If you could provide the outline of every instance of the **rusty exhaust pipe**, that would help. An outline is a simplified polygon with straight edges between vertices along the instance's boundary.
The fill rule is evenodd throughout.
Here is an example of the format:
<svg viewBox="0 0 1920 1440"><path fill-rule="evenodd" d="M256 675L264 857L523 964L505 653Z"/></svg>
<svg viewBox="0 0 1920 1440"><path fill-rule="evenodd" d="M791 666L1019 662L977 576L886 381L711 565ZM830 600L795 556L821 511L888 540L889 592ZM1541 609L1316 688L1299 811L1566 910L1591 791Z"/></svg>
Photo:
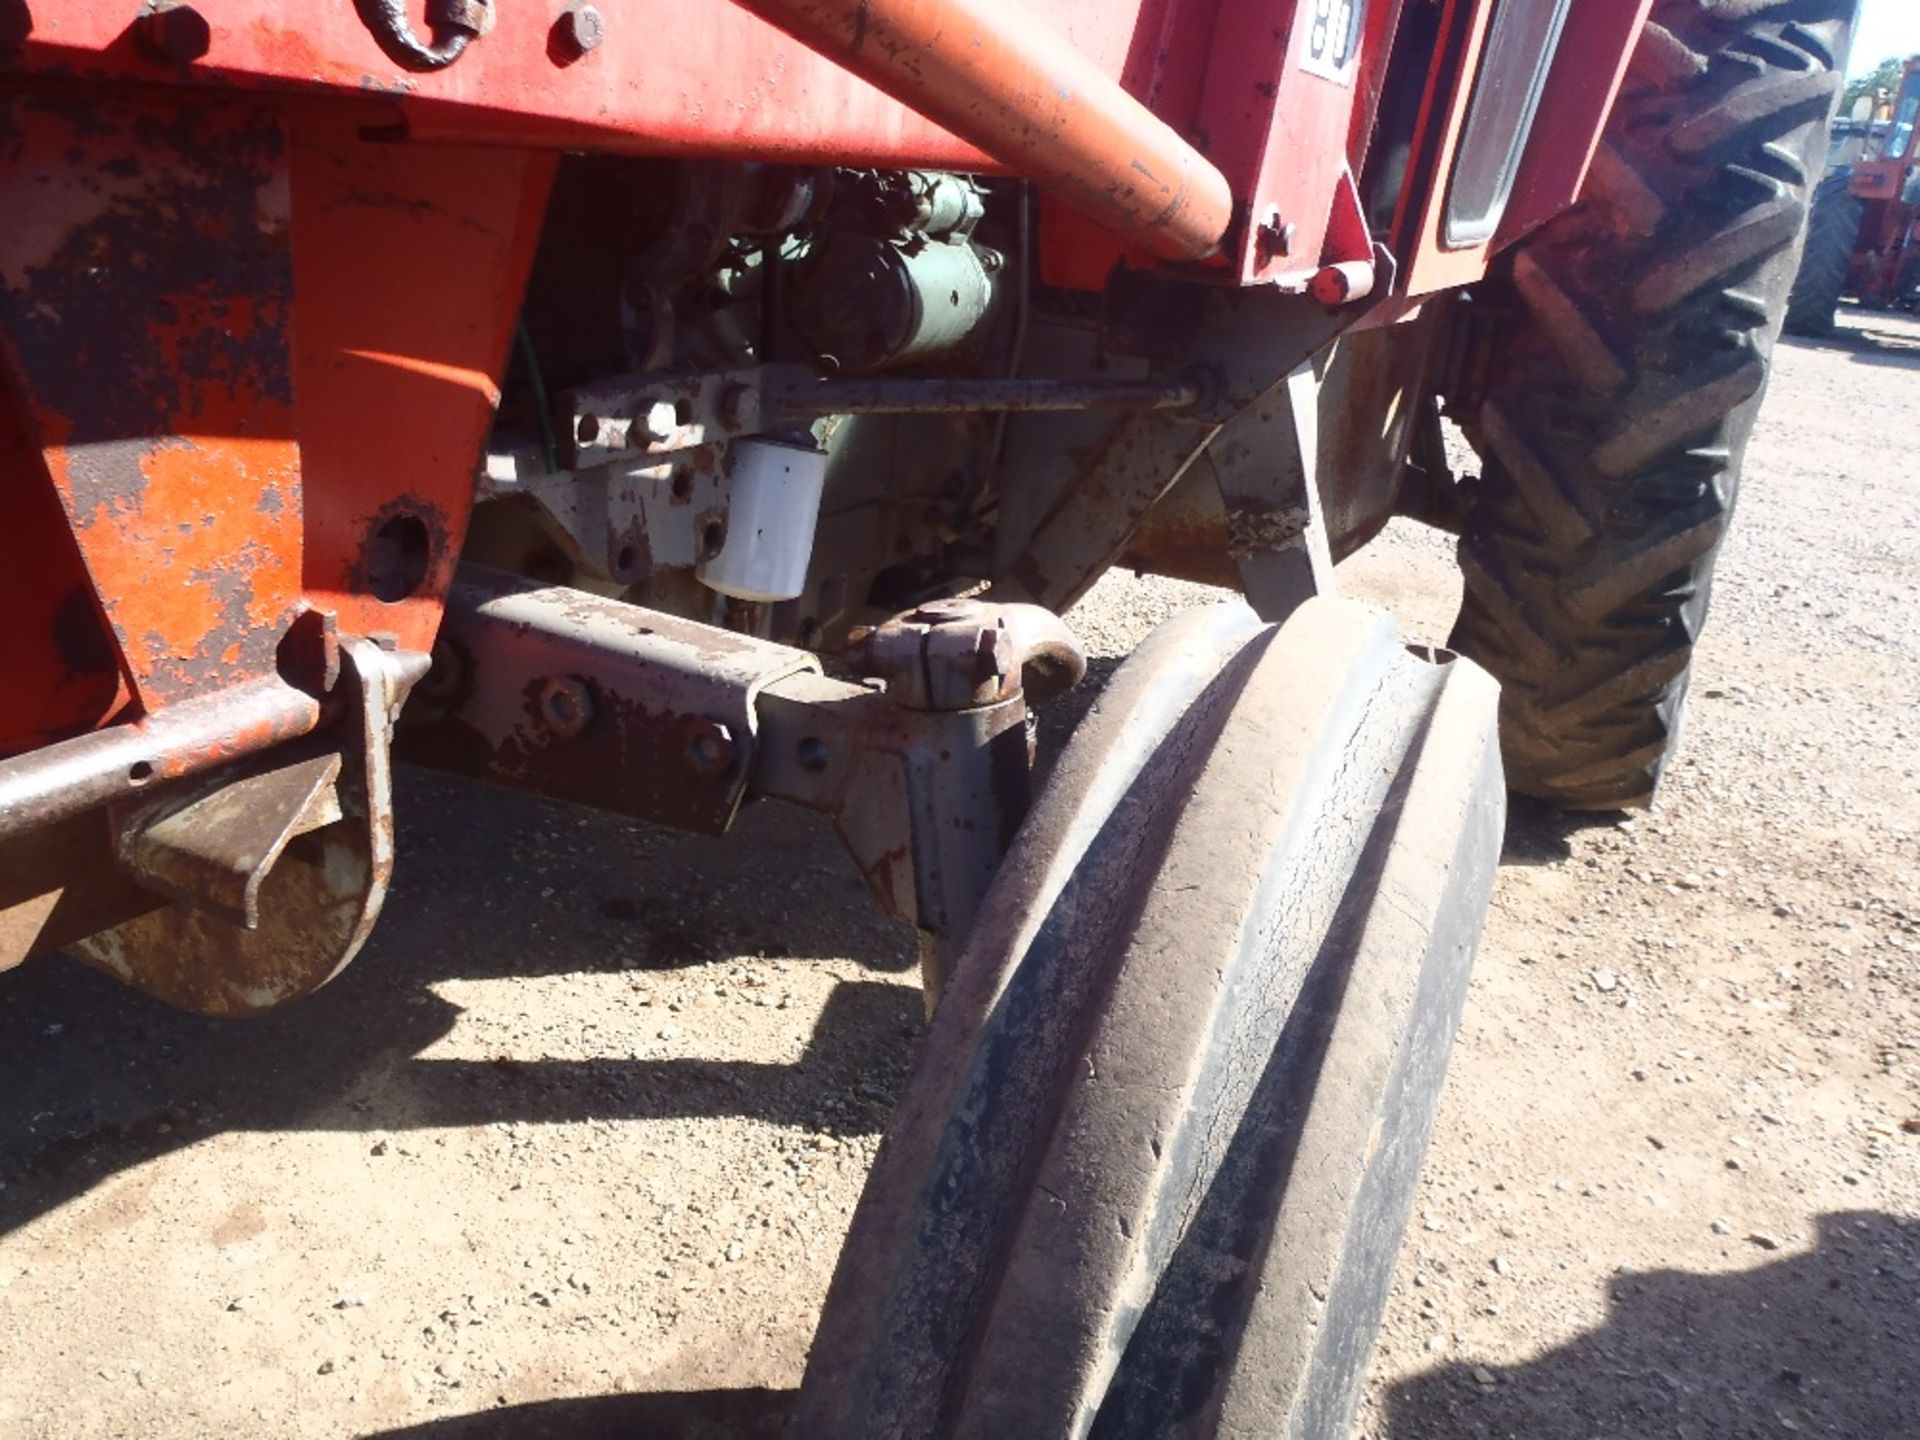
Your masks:
<svg viewBox="0 0 1920 1440"><path fill-rule="evenodd" d="M943 127L1131 242L1165 258L1191 260L1215 254L1232 221L1233 197L1225 177L1177 134L1042 22L1008 0L737 0L740 4Z"/></svg>

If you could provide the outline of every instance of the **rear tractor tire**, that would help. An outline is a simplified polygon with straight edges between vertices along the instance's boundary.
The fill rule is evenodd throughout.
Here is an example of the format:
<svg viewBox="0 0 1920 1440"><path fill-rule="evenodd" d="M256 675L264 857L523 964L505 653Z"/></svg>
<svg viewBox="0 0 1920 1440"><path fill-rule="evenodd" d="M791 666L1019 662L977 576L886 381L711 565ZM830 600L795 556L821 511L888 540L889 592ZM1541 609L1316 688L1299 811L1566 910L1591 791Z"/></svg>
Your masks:
<svg viewBox="0 0 1920 1440"><path fill-rule="evenodd" d="M1320 1438L1345 1433L1380 1318L1497 863L1504 809L1493 682L1471 662L1433 663L1403 649L1386 617L1351 601L1313 599L1276 630L1240 606L1193 612L1165 626L1123 666L1069 744L976 920L883 1144L842 1253L798 1401L797 1434L841 1440L1193 1440L1229 1436Z"/></svg>
<svg viewBox="0 0 1920 1440"><path fill-rule="evenodd" d="M1802 259L1788 301L1784 327L1787 333L1810 338L1826 338L1835 333L1837 310L1845 291L1864 216L1864 203L1851 193L1852 171L1845 169L1827 174L1815 191Z"/></svg>
<svg viewBox="0 0 1920 1440"><path fill-rule="evenodd" d="M1523 243L1480 309L1504 314L1488 348L1493 370L1483 400L1463 417L1485 467L1459 543L1466 597L1450 643L1488 668L1502 684L1502 735L1508 780L1516 790L1572 809L1607 810L1647 805L1677 745L1693 653L1708 610L1713 565L1733 511L1742 465L1791 287L1857 0L1657 0L1578 205Z"/></svg>

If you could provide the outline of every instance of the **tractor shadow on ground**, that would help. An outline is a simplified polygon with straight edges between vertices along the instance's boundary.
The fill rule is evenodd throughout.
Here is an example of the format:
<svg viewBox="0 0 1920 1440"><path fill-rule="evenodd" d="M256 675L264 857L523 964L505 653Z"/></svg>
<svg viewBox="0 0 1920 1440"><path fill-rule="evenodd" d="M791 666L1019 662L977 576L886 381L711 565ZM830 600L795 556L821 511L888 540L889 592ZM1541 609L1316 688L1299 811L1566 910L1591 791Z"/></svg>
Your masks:
<svg viewBox="0 0 1920 1440"><path fill-rule="evenodd" d="M1875 1211L1822 1215L1811 1251L1734 1273L1702 1274L1668 1270L1619 1272L1610 1285L1607 1323L1529 1362L1507 1368L1459 1361L1416 1375L1385 1392L1376 1440L1494 1440L1498 1437L1689 1437L1693 1440L1791 1434L1906 1440L1920 1438L1920 1312L1912 1300L1920 1269L1920 1223Z"/></svg>
<svg viewBox="0 0 1920 1440"><path fill-rule="evenodd" d="M1853 363L1870 366L1920 370L1920 332L1907 317L1885 314L1848 305L1842 307L1837 329L1830 336L1812 337L1782 334L1780 344L1794 348L1848 355Z"/></svg>
<svg viewBox="0 0 1920 1440"><path fill-rule="evenodd" d="M784 1435L794 1392L756 1389L672 1393L646 1393L566 1398L516 1405L437 1419L404 1428L367 1434L361 1440L775 1440Z"/></svg>
<svg viewBox="0 0 1920 1440"><path fill-rule="evenodd" d="M771 807L749 813L725 842L685 837L403 770L397 785L400 865L382 920L361 957L321 992L266 1018L227 1022L176 1012L66 958L40 959L0 976L0 1049L8 1104L0 1109L0 1235L17 1228L120 1171L219 1131L398 1130L425 1126L737 1115L826 1128L868 1134L880 1129L922 1020L919 990L884 978L910 974L918 959L911 935L881 915L829 829L812 815ZM854 959L877 976L836 986L796 1064L678 1058L443 1059L422 1054L452 1031L461 1010L434 990L440 981L590 974L639 974L753 956Z"/></svg>
<svg viewBox="0 0 1920 1440"><path fill-rule="evenodd" d="M1558 865L1572 857L1572 837L1585 830L1607 827L1617 824L1626 814L1618 811L1575 812L1563 811L1548 803L1509 791L1507 821L1500 864L1528 867Z"/></svg>
<svg viewBox="0 0 1920 1440"><path fill-rule="evenodd" d="M1910 1299L1920 1268L1920 1223L1873 1211L1821 1216L1813 1250L1737 1273L1623 1272L1612 1281L1607 1323L1525 1364L1505 1368L1462 1362L1441 1366L1393 1386L1382 1397L1381 1423L1369 1440L1507 1440L1511 1437L1672 1437L1696 1440L1795 1433L1879 1440L1920 1438L1920 1315ZM474 1412L369 1435L362 1440L755 1440L781 1436L794 1397L791 1391L716 1390L566 1398Z"/></svg>
<svg viewBox="0 0 1920 1440"><path fill-rule="evenodd" d="M220 1021L173 1011L65 958L39 960L0 976L0 1046L10 1103L0 1111L0 1236L123 1170L222 1131L400 1131L420 1127L733 1116L826 1127L847 1136L881 1129L923 1023L918 989L884 979L909 974L917 961L912 935L881 915L824 822L785 807L755 807L723 841L683 836L402 768L397 785L400 864L383 917L363 955L319 994L259 1020ZM836 986L796 1064L598 1055L583 1059L441 1058L425 1054L453 1031L461 1010L434 989L442 981L593 974L634 974L753 957L850 957L877 976ZM1547 866L1567 859L1571 831L1606 817L1569 817L1515 797L1510 814L1504 863ZM1042 776L1118 662L1095 661L1090 683L1040 713Z"/></svg>

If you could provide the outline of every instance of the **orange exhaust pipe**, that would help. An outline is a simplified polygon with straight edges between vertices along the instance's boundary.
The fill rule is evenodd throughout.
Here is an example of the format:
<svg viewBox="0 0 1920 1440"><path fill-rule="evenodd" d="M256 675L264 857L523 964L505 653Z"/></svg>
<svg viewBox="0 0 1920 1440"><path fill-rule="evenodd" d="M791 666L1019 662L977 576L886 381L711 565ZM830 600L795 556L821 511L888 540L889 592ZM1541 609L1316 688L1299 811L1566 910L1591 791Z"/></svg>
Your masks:
<svg viewBox="0 0 1920 1440"><path fill-rule="evenodd" d="M1036 18L1006 0L738 0L742 5L821 53L1128 240L1167 259L1193 260L1215 254L1233 219L1233 196L1224 176L1175 132Z"/></svg>

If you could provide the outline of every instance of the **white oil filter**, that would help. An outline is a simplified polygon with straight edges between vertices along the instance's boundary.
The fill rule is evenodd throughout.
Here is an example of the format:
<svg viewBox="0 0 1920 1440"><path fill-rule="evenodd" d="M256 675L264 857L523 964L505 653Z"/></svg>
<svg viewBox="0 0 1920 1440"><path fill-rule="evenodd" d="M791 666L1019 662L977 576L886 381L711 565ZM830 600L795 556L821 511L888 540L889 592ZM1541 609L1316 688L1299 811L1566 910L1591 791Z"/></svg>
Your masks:
<svg viewBox="0 0 1920 1440"><path fill-rule="evenodd" d="M721 551L697 566L698 579L721 594L748 601L781 601L803 594L824 484L828 455L810 443L792 443L763 438L738 440L729 447L727 462L730 472L728 521Z"/></svg>

